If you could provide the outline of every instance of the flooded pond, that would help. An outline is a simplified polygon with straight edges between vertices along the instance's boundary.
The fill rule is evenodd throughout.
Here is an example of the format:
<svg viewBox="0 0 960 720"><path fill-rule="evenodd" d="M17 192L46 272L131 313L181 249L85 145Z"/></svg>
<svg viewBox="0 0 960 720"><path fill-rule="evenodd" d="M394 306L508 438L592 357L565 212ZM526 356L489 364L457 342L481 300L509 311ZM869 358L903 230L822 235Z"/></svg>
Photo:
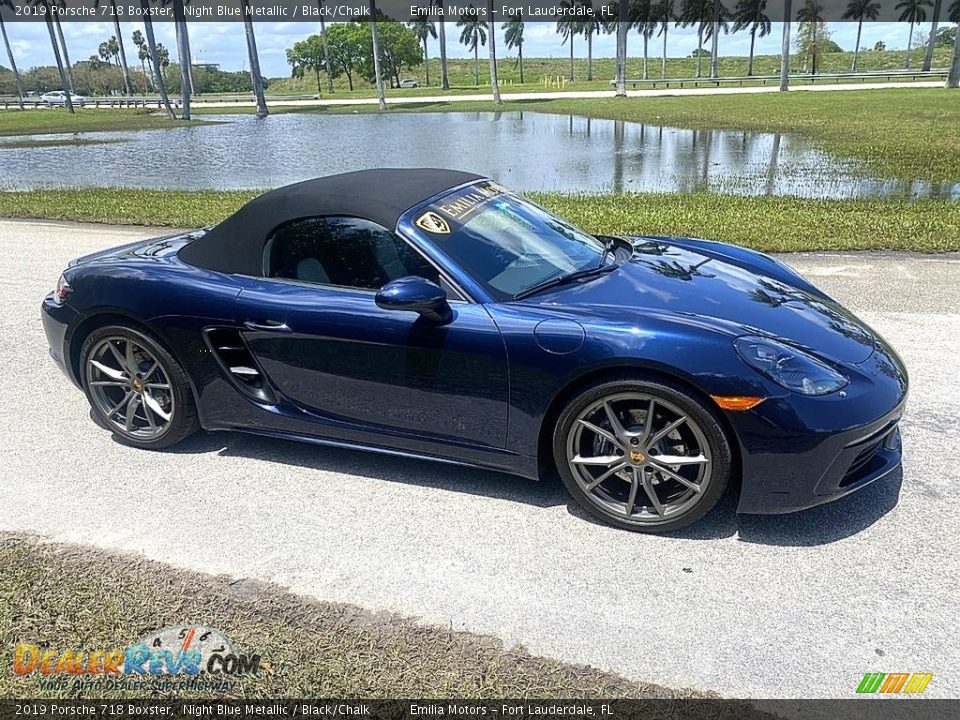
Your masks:
<svg viewBox="0 0 960 720"><path fill-rule="evenodd" d="M171 129L34 137L46 146L24 147L31 138L0 138L0 188L11 189L46 187L121 186L152 188L207 189L269 188L317 176L370 167L441 167L467 170L492 177L513 188L530 191L598 192L660 191L664 192L705 191L737 194L843 198L889 196L960 198L960 183L905 182L872 178L855 163L830 157L797 136L730 131L699 131L626 122L527 112L332 115L286 114L259 120L250 115L218 116L224 123Z"/></svg>

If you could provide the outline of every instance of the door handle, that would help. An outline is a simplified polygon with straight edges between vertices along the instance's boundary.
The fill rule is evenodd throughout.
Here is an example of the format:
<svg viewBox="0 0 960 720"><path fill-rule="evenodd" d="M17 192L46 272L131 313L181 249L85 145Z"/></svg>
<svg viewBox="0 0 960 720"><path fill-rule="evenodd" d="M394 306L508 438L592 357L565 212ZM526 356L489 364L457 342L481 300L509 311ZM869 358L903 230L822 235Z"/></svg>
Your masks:
<svg viewBox="0 0 960 720"><path fill-rule="evenodd" d="M286 323L275 321L269 321L269 320L257 322L258 321L247 320L243 324L247 329L255 331L276 332L292 332L291 328Z"/></svg>

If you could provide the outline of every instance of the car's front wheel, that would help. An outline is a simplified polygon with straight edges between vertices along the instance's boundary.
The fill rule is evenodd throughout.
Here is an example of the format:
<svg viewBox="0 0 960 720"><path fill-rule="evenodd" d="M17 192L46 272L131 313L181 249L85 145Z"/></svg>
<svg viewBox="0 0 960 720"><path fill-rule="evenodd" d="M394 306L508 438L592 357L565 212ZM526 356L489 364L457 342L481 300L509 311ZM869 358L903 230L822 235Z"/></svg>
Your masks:
<svg viewBox="0 0 960 720"><path fill-rule="evenodd" d="M81 359L84 389L99 424L113 431L118 439L132 446L148 449L161 449L176 444L194 432L198 426L196 407L186 374L174 357L155 339L135 329L120 326L98 328L86 338L81 350Z"/></svg>
<svg viewBox="0 0 960 720"><path fill-rule="evenodd" d="M555 462L566 488L586 511L610 525L641 532L665 532L682 528L700 519L717 503L728 483L731 470L731 450L715 410L707 407L683 387L670 381L625 377L596 383L580 392L561 413L555 430L553 448Z"/></svg>

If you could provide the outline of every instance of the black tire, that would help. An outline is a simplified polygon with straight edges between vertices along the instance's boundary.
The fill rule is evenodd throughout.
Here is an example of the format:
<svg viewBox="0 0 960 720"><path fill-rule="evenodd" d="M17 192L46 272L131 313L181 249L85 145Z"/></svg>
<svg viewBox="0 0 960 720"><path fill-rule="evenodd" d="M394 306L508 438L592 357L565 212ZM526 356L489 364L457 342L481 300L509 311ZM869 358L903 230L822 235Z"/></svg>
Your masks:
<svg viewBox="0 0 960 720"><path fill-rule="evenodd" d="M583 389L570 401L559 416L553 436L553 454L556 467L567 490L587 513L612 526L637 532L664 533L680 529L698 521L716 505L730 481L732 451L716 410L706 405L681 385L664 379L654 379L631 375L602 380ZM659 451L653 448L648 455L637 453L648 464L638 466L633 462L598 486L598 491L588 491L582 474L584 465L575 465L567 458L576 448L575 425L581 425L580 416L605 400L629 405L631 393L664 402L655 406L652 436L656 436L658 411L668 415L665 425L682 414L688 419L689 427L681 425L674 441L669 434L660 443L684 442L681 432L698 444L705 442L707 451L700 450L700 454L708 459L703 470L690 471L671 466L678 473L702 472L698 487L706 489L694 491L655 471L657 464L651 461ZM642 482L627 483L621 473L631 473L635 468L641 479L648 471L654 483L664 483L663 488L675 487L679 497L689 496L685 502L678 502L672 517L668 505L664 516L656 516L649 498L641 488L634 496L640 511L636 516L626 510L629 501L623 500L624 510L617 512L607 489L613 483L613 491L618 491L617 481L621 483L628 497L633 483L643 488ZM628 445L620 459L627 462L632 448ZM612 463L591 476L596 480ZM606 452L621 453L610 443ZM593 434L594 442L608 443L599 436ZM659 490L653 489L659 500Z"/></svg>
<svg viewBox="0 0 960 720"><path fill-rule="evenodd" d="M120 325L113 325L95 329L84 341L80 355L80 376L96 423L102 427L109 429L120 442L137 448L159 450L173 446L187 438L199 428L198 414L189 380L181 365L161 343L152 336L140 330ZM130 340L153 356L169 382L173 410L166 426L158 436L147 439L128 432L110 419L95 399L90 385L88 368L91 360L91 352L107 338L118 338Z"/></svg>

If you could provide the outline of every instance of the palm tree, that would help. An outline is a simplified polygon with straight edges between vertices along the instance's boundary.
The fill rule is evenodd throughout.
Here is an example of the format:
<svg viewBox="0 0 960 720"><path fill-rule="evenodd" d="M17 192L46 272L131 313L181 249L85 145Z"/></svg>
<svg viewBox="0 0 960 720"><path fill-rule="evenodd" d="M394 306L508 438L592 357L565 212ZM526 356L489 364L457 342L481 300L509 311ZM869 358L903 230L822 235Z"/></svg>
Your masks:
<svg viewBox="0 0 960 720"><path fill-rule="evenodd" d="M23 108L24 95L20 76L2 18L0 14L0 29L11 68L14 77L19 106ZM3 7L8 7L12 12L14 8L12 0L0 0L0 13Z"/></svg>
<svg viewBox="0 0 960 720"><path fill-rule="evenodd" d="M497 105L502 104L500 93L496 62L495 39L495 27L493 17L493 0L488 0L488 13L489 19L488 24L489 50L490 78L494 100Z"/></svg>
<svg viewBox="0 0 960 720"><path fill-rule="evenodd" d="M593 14L588 14L578 23L580 33L587 38L588 52L587 81L593 81L592 64L592 43L594 34L600 32L601 27L600 22L597 16ZM577 3L585 8L592 8L591 0L577 0ZM650 2L648 0L643 1Z"/></svg>
<svg viewBox="0 0 960 720"><path fill-rule="evenodd" d="M663 45L661 69L661 78L666 79L667 53L667 36L669 24L674 20L673 13L673 0L661 0L651 8L651 21L660 26L658 34L663 36Z"/></svg>
<svg viewBox="0 0 960 720"><path fill-rule="evenodd" d="M122 71L124 86L124 94L128 96L132 94L132 84L131 80L125 52L116 4L116 0L110 0L111 14L114 26L115 35L111 40L116 40L117 50L116 55ZM95 0L94 7L98 8L102 0Z"/></svg>
<svg viewBox="0 0 960 720"><path fill-rule="evenodd" d="M524 22L522 18L522 10L517 9L510 14L510 20L502 25L506 47L510 49L516 48L518 52L518 59L520 84L524 84L523 71L523 61L522 50L523 42Z"/></svg>
<svg viewBox="0 0 960 720"><path fill-rule="evenodd" d="M734 23L732 30L734 33L750 27L751 42L748 63L747 76L753 76L753 68L755 41L758 31L761 39L771 32L771 22L769 16L765 13L767 0L740 0L735 9L733 17Z"/></svg>
<svg viewBox="0 0 960 720"><path fill-rule="evenodd" d="M649 78L648 66L649 56L648 48L649 40L652 35L656 24L650 21L651 8L650 0L633 0L629 6L631 26L639 32L643 43L643 54L642 77L645 80Z"/></svg>
<svg viewBox="0 0 960 720"><path fill-rule="evenodd" d="M461 28L460 42L468 47L466 48L473 51L475 63L475 85L479 87L479 64L478 53L479 45L486 45L486 24L479 19L479 12L474 5L470 4L464 14L463 19L457 22L457 27Z"/></svg>
<svg viewBox="0 0 960 720"><path fill-rule="evenodd" d="M377 14L375 0L369 0L369 5L371 28L372 48L374 64L374 69L378 100L378 107L381 112L386 110L383 81L380 64L379 47L376 18Z"/></svg>
<svg viewBox="0 0 960 720"><path fill-rule="evenodd" d="M960 0L955 0L951 6L949 12L949 19L957 24L952 60L945 85L946 88L953 89L960 87Z"/></svg>
<svg viewBox="0 0 960 720"><path fill-rule="evenodd" d="M44 16L56 64L60 78L62 87L68 91L65 96L65 104L70 114L74 113L74 109L72 101L72 84L68 83L68 76L65 70L54 26L54 22L53 13L50 6L50 0L33 0L35 5L42 5L44 8Z"/></svg>
<svg viewBox="0 0 960 720"><path fill-rule="evenodd" d="M676 23L678 27L685 27L696 25L698 33L698 40L696 73L695 77L700 78L702 74L702 56L704 32L709 24L709 18L712 14L713 0L683 0L681 11Z"/></svg>
<svg viewBox="0 0 960 720"><path fill-rule="evenodd" d="M408 23L419 41L422 43L424 52L425 74L425 85L430 86L428 47L427 42L429 37L436 39L437 35L435 23L429 20L424 20L420 21L412 21Z"/></svg>
<svg viewBox="0 0 960 720"><path fill-rule="evenodd" d="M719 54L718 53L718 38L721 28L725 34L729 31L727 19L730 14L720 0L714 0L711 15L711 23L708 29L708 34L712 41L711 58L711 78L715 79L719 76L718 69Z"/></svg>
<svg viewBox="0 0 960 720"><path fill-rule="evenodd" d="M797 18L801 25L800 30L801 36L807 27L809 29L811 40L812 57L811 62L811 74L816 74L818 61L820 54L820 50L818 46L818 36L819 30L823 24L823 6L819 0L806 0L805 5L798 10Z"/></svg>
<svg viewBox="0 0 960 720"><path fill-rule="evenodd" d="M910 34L907 38L907 54L903 56L903 68L910 68L910 53L913 49L913 26L918 25L927 19L927 12L925 8L930 7L930 0L901 0L897 5L897 10L904 9L900 16L900 22L910 22Z"/></svg>
<svg viewBox="0 0 960 720"><path fill-rule="evenodd" d="M851 72L856 72L857 67L862 28L864 20L876 21L881 7L880 3L873 0L851 0L842 16L843 20L858 20L858 27L853 62L851 68Z"/></svg>
<svg viewBox="0 0 960 720"><path fill-rule="evenodd" d="M252 17L249 11L250 0L241 0L244 17L243 18L246 37L252 87L257 103L256 118L265 118L269 113L265 99L263 80L260 69L259 58Z"/></svg>
<svg viewBox="0 0 960 720"><path fill-rule="evenodd" d="M177 48L181 73L181 94L182 98L181 113L182 120L191 120L190 102L192 90L191 65L191 56L188 32L184 8L184 0L172 0L174 13Z"/></svg>
<svg viewBox="0 0 960 720"><path fill-rule="evenodd" d="M895 7L903 10L899 18L901 22L905 21L909 22L909 28L908 43L904 61L904 68L907 70L910 66L912 47L913 31L914 25L924 22L926 19L926 12L925 7L930 6L930 0L902 0Z"/></svg>
<svg viewBox="0 0 960 720"><path fill-rule="evenodd" d="M571 19L557 20L556 27L557 32L561 34L563 38L563 45L569 41L570 53L570 64L569 79L572 83L574 79L574 36L580 32L580 26L579 21ZM578 0L562 0L559 7L566 11L565 17L571 18L574 17L572 10Z"/></svg>
<svg viewBox="0 0 960 720"><path fill-rule="evenodd" d="M923 63L922 68L923 71L930 71L932 65L934 50L936 43L936 36L939 24L939 18L942 8L942 0L934 0L932 15L931 28Z"/></svg>
<svg viewBox="0 0 960 720"><path fill-rule="evenodd" d="M143 16L144 27L146 35L146 46L154 73L154 82L160 96L166 114L171 121L176 119L169 100L162 72L161 61L158 45L156 41L152 22L150 0L140 0Z"/></svg>
<svg viewBox="0 0 960 720"><path fill-rule="evenodd" d="M618 4L616 28L616 97L626 97L626 74L627 52L627 37L629 25L629 10L626 0L620 0Z"/></svg>
<svg viewBox="0 0 960 720"><path fill-rule="evenodd" d="M449 88L447 64L445 22L440 21L439 38L441 65L441 90L449 90ZM442 17L443 7L443 0L432 0L440 11Z"/></svg>
<svg viewBox="0 0 960 720"><path fill-rule="evenodd" d="M327 32L325 20L323 12L323 0L317 0L318 9L320 12L320 26L323 49L323 57L325 71L327 79L328 93L332 95L334 91L333 80L333 76L329 50Z"/></svg>
<svg viewBox="0 0 960 720"><path fill-rule="evenodd" d="M72 93L74 92L74 82L72 74L72 66L69 57L67 47L59 18L59 12L53 15L53 21L62 51L63 62L67 84L67 90ZM66 0L43 0L49 10L51 3L61 8L65 8Z"/></svg>
<svg viewBox="0 0 960 720"><path fill-rule="evenodd" d="M786 92L789 90L789 61L792 0L784 0L784 18L782 38L781 58L780 81L779 91Z"/></svg>
<svg viewBox="0 0 960 720"><path fill-rule="evenodd" d="M132 40L138 51L138 58L141 63L141 68L143 76L144 90L145 95L148 91L148 74L146 68L145 62L151 58L149 51L146 45L146 41L143 35L139 30L135 30L132 34Z"/></svg>

